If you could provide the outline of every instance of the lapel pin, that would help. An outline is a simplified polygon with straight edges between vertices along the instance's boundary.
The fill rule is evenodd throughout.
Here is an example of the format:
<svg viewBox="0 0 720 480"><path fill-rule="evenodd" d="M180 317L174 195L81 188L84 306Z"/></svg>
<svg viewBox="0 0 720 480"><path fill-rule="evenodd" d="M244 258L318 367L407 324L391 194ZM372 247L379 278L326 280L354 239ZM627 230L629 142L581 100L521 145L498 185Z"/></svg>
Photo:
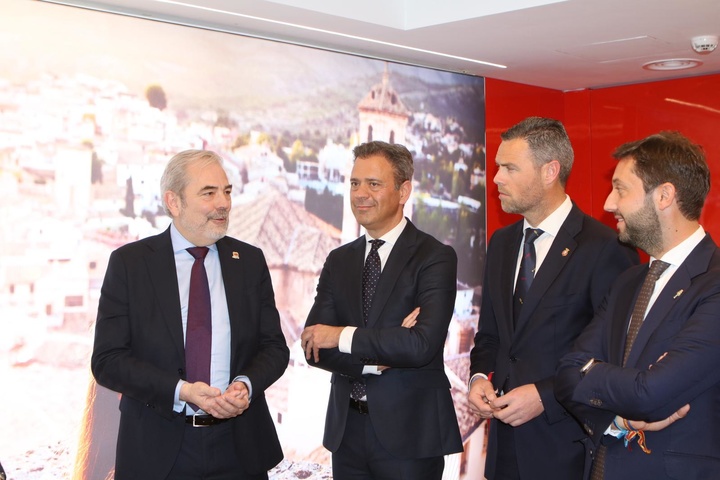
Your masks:
<svg viewBox="0 0 720 480"><path fill-rule="evenodd" d="M681 289L677 291L673 298L674 299L675 299L682 295L684 291L685 290Z"/></svg>
<svg viewBox="0 0 720 480"><path fill-rule="evenodd" d="M235 251L233 251L232 254L232 258L237 260L238 258L239 260L239 253Z"/></svg>
<svg viewBox="0 0 720 480"><path fill-rule="evenodd" d="M569 256L567 255L570 253L570 249L569 248L565 248L562 252L563 253L561 253L563 257Z"/></svg>

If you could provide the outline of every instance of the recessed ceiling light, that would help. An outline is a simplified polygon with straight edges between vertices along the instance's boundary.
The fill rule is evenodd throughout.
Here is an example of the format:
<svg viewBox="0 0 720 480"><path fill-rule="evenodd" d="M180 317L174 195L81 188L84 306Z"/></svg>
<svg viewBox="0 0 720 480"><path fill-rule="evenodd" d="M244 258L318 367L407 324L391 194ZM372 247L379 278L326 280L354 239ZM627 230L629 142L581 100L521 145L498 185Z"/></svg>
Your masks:
<svg viewBox="0 0 720 480"><path fill-rule="evenodd" d="M688 69L700 66L704 63L695 59L683 58L677 58L675 59L666 59L645 63L642 67L647 70L666 71Z"/></svg>

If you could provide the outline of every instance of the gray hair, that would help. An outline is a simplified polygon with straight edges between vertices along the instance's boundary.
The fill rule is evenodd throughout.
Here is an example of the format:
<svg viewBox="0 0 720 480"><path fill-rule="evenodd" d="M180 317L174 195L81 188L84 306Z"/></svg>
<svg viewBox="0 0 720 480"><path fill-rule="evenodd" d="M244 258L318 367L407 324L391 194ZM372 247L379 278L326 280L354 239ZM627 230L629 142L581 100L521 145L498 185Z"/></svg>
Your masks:
<svg viewBox="0 0 720 480"><path fill-rule="evenodd" d="M203 167L213 164L217 164L222 166L223 162L222 158L214 152L207 150L185 150L174 155L170 160L165 168L160 182L163 206L167 214L171 215L170 211L165 200L165 192L171 191L179 196L183 205L185 202L184 191L190 180L187 175L187 169L192 164L198 163Z"/></svg>

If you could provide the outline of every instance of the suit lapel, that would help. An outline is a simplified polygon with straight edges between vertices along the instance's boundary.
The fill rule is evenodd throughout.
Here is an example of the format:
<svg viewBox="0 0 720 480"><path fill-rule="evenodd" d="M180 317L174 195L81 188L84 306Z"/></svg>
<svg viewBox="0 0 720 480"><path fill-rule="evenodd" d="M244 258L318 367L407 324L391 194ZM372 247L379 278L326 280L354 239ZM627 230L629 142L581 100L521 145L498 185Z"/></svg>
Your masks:
<svg viewBox="0 0 720 480"><path fill-rule="evenodd" d="M225 236L216 242L224 287L230 325L231 337L231 345L238 345L240 341L239 338L243 331L240 324L242 317L241 313L244 307L242 301L244 297L238 293L244 291L244 270L242 267L245 261L238 252L234 252ZM232 356L230 365L236 365L237 359L234 357L239 353L239 349L232 349Z"/></svg>
<svg viewBox="0 0 720 480"><path fill-rule="evenodd" d="M512 241L508 243L507 247L501 250L502 257L498 263L501 269L495 274L499 277L501 299L500 304L502 310L498 313L498 318L503 318L508 320L503 322L498 322L499 327L503 328L506 338L511 338L514 332L513 311L513 300L515 284L515 273L518 257L522 242L523 232L523 222L521 221L516 223L514 227L510 233Z"/></svg>
<svg viewBox="0 0 720 480"><path fill-rule="evenodd" d="M572 210L559 230L548 252L535 277L529 290L517 322L517 327L516 331L520 331L526 324L540 301L573 255L577 247L575 237L582 229L583 215L574 204Z"/></svg>
<svg viewBox="0 0 720 480"><path fill-rule="evenodd" d="M377 321L381 313L389 299L399 276L407 263L414 254L417 248L416 244L417 230L409 221L399 237L397 243L394 245L381 274L368 317L368 327L372 327ZM360 291L362 291L362 284L360 281ZM362 312L362 305L359 310Z"/></svg>
<svg viewBox="0 0 720 480"><path fill-rule="evenodd" d="M627 360L627 365L634 366L652 335L678 301L682 301L682 294L691 290L691 282L694 277L707 271L712 255L716 247L707 235L689 255L670 279L659 295L647 314L639 331Z"/></svg>
<svg viewBox="0 0 720 480"><path fill-rule="evenodd" d="M349 310L352 316L352 326L363 327L365 326L362 315L362 277L365 259L366 241L365 236L363 235L350 244L348 253L349 257L348 272L358 272L354 274L347 275L347 281L348 291L344 298L350 299Z"/></svg>
<svg viewBox="0 0 720 480"><path fill-rule="evenodd" d="M165 232L155 237L148 239L148 244L150 251L146 256L148 274L151 279L155 289L156 295L155 301L159 308L167 325L171 338L184 362L184 340L177 278L177 274L169 227Z"/></svg>

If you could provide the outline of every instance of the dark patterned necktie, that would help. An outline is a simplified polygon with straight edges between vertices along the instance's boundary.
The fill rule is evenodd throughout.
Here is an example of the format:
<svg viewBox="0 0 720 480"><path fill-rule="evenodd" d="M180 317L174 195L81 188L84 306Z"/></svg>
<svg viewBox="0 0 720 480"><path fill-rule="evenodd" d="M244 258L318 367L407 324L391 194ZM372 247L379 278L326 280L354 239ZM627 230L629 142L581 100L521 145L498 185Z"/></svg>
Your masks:
<svg viewBox="0 0 720 480"><path fill-rule="evenodd" d="M628 357L641 326L644 320L645 314L656 283L663 272L669 267L668 263L658 260L654 260L650 266L633 309L626 339L623 358L623 366L625 365ZM597 450L596 455L591 468L591 480L604 480L605 477L604 472L606 452L606 445L600 445Z"/></svg>
<svg viewBox="0 0 720 480"><path fill-rule="evenodd" d="M371 245L371 249L366 259L363 271L362 284L362 298L363 320L367 325L368 317L381 272L381 261L377 250L386 242L382 240L370 240ZM365 397L366 392L364 379L352 382L352 398L359 400Z"/></svg>
<svg viewBox="0 0 720 480"><path fill-rule="evenodd" d="M367 324L369 312L372 304L373 299L381 272L381 261L377 250L385 243L383 240L370 240L371 245L371 249L366 259L363 271L362 286L363 320Z"/></svg>
<svg viewBox="0 0 720 480"><path fill-rule="evenodd" d="M209 250L207 247L193 247L186 250L195 258L191 271L187 318L186 341L185 349L186 359L187 382L194 382L201 381L210 384L210 365L212 332L211 305L208 279L204 264L204 260Z"/></svg>
<svg viewBox="0 0 720 480"><path fill-rule="evenodd" d="M655 284L664 271L669 267L668 263L658 260L652 262L646 276L637 299L632 313L625 344L623 360L624 367L635 340L643 322L647 308L655 286Z"/></svg>
<svg viewBox="0 0 720 480"><path fill-rule="evenodd" d="M522 256L514 293L513 314L514 325L516 324L526 295L529 290L534 278L536 266L536 253L534 243L537 238L545 232L540 229L527 228L525 231L523 245L523 252Z"/></svg>

